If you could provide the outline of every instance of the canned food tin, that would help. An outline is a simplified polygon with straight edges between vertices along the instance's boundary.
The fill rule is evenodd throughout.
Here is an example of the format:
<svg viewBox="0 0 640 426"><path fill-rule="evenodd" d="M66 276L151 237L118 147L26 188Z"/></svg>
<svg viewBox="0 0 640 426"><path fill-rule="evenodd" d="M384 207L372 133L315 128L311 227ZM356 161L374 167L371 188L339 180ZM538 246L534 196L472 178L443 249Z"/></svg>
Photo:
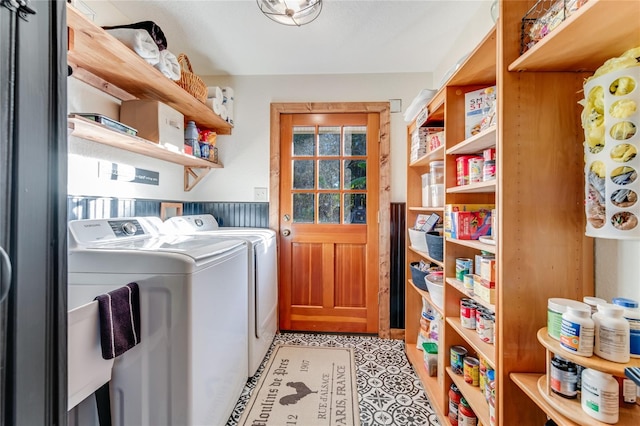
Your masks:
<svg viewBox="0 0 640 426"><path fill-rule="evenodd" d="M474 278L474 274L470 273L469 274L465 274L463 278L463 284L466 290L473 290L474 285L473 282Z"/></svg>
<svg viewBox="0 0 640 426"><path fill-rule="evenodd" d="M495 160L488 160L490 161L485 161L483 165L482 178L483 181L487 181L495 179L496 175L496 165Z"/></svg>
<svg viewBox="0 0 640 426"><path fill-rule="evenodd" d="M463 360L466 355L467 355L468 351L462 346L452 346L450 350L450 364L453 371L457 374L463 374L464 369Z"/></svg>
<svg viewBox="0 0 640 426"><path fill-rule="evenodd" d="M474 183L483 181L483 172L484 160L479 157L477 158L473 158L469 159L468 163L469 175L469 182Z"/></svg>
<svg viewBox="0 0 640 426"><path fill-rule="evenodd" d="M460 305L460 315L461 323L462 327L469 329L476 329L476 307L475 305L461 300Z"/></svg>
<svg viewBox="0 0 640 426"><path fill-rule="evenodd" d="M477 358L473 357L465 357L463 364L464 364L463 368L464 378L465 382L474 386L479 386L479 362Z"/></svg>
<svg viewBox="0 0 640 426"><path fill-rule="evenodd" d="M487 148L483 150L483 158L485 162L488 161L495 160L496 158L496 153L495 148Z"/></svg>
<svg viewBox="0 0 640 426"><path fill-rule="evenodd" d="M465 275L472 273L473 269L473 260L469 258L456 258L456 277L459 281L463 281Z"/></svg>
<svg viewBox="0 0 640 426"><path fill-rule="evenodd" d="M480 327L479 325L480 332L479 332L481 340L485 341L484 342L492 344L494 341L494 327L495 321L493 316L485 313L480 316Z"/></svg>

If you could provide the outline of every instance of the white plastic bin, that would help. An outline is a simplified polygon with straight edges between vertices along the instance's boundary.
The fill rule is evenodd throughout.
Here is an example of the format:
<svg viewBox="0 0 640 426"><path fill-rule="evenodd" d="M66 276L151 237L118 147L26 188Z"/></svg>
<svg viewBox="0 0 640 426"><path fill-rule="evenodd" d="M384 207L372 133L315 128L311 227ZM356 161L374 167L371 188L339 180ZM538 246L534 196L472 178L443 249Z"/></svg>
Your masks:
<svg viewBox="0 0 640 426"><path fill-rule="evenodd" d="M431 206L431 197L430 180L431 178L429 173L426 173L421 176L422 180L422 205L423 207L427 207Z"/></svg>

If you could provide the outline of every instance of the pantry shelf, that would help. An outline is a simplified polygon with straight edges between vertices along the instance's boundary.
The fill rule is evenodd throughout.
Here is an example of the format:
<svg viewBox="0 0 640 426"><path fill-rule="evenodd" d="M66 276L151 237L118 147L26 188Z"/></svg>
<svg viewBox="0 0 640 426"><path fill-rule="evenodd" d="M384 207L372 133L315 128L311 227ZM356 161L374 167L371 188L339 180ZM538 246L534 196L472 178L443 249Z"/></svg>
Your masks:
<svg viewBox="0 0 640 426"><path fill-rule="evenodd" d="M444 207L440 206L441 207L409 207L408 209L411 211L416 211L420 212L425 211L440 212L444 212Z"/></svg>
<svg viewBox="0 0 640 426"><path fill-rule="evenodd" d="M457 332L474 350L478 354L485 358L490 366L495 369L496 364L495 361L495 346L486 342L482 341L475 329L468 329L463 327L459 317L447 317L446 320Z"/></svg>
<svg viewBox="0 0 640 426"><path fill-rule="evenodd" d="M640 34L637 24L640 13L640 1L601 0L590 0L582 6L550 33L509 65L508 71L594 71L610 58L619 56L622 52L640 45Z"/></svg>
<svg viewBox="0 0 640 426"><path fill-rule="evenodd" d="M483 393L481 392L479 387L466 383L462 375L456 374L449 366L445 369L451 378L471 407L480 422L484 425L489 425L489 408Z"/></svg>
<svg viewBox="0 0 640 426"><path fill-rule="evenodd" d="M427 253L417 250L409 245L409 249L423 258L437 265L442 267L443 266L443 262L430 257Z"/></svg>
<svg viewBox="0 0 640 426"><path fill-rule="evenodd" d="M447 193L496 193L497 182L494 178L493 180L473 183L467 185L459 186L448 188L446 190Z"/></svg>
<svg viewBox="0 0 640 426"><path fill-rule="evenodd" d="M425 291L417 287L413 281L414 280L409 280L410 284L413 286L414 290L424 298L443 318L444 316L444 310L440 307L435 304L432 300L431 295L428 291Z"/></svg>
<svg viewBox="0 0 640 426"><path fill-rule="evenodd" d="M67 3L67 23L69 30L69 47L66 58L74 70L72 75L101 90L116 94L123 91L135 98L156 100L170 106L183 114L186 121L193 120L201 127L213 130L218 134L229 135L232 130L232 125L213 112L213 110L197 99L144 60L133 51L87 18L71 5ZM116 86L116 90L111 90L110 85Z"/></svg>
<svg viewBox="0 0 640 426"><path fill-rule="evenodd" d="M434 122L442 122L444 119L444 113L445 97L446 91L444 85L436 94L431 100L428 105L429 117L428 115L427 123Z"/></svg>
<svg viewBox="0 0 640 426"><path fill-rule="evenodd" d="M548 335L547 328L540 328L537 334L538 341L549 351L586 368L590 368L619 377L625 377L624 370L627 367L640 367L640 358L631 358L628 363L617 363L606 360L596 355L589 357L578 356L562 348L559 341L552 338Z"/></svg>
<svg viewBox="0 0 640 426"><path fill-rule="evenodd" d="M496 250L496 246L495 245L483 243L477 240L463 240L452 238L447 237L446 240L448 242L482 251L495 254Z"/></svg>
<svg viewBox="0 0 640 426"><path fill-rule="evenodd" d="M486 36L461 64L460 66L445 84L445 86L489 85L495 84L497 73L496 61L497 51L497 44L496 39L497 29L495 25Z"/></svg>
<svg viewBox="0 0 640 426"><path fill-rule="evenodd" d="M497 141L497 126L494 125L450 148L446 150L446 154L453 154L457 155L462 154L476 154L487 148L495 148Z"/></svg>
<svg viewBox="0 0 640 426"><path fill-rule="evenodd" d="M417 349L414 344L407 343L405 346L406 353L409 360L414 367L414 370L419 377L427 395L432 407L441 423L444 419L447 421L443 424L450 425L450 423L445 415L445 407L439 405L436 401L439 401L440 392L439 377L444 377L440 371L437 376L429 376L424 365L424 357L423 352Z"/></svg>
<svg viewBox="0 0 640 426"><path fill-rule="evenodd" d="M542 397L538 389L538 380L542 378L542 379L546 380L544 375L533 373L511 373L510 377L513 382L542 410L559 426L583 426L582 420L580 423L573 422L555 410L555 405L552 405L543 398Z"/></svg>
<svg viewBox="0 0 640 426"><path fill-rule="evenodd" d="M468 297L472 299L481 305L495 313L495 305L489 303L482 299L476 295L471 291L465 288L463 282L460 281L454 278L446 278L446 282L461 293Z"/></svg>
<svg viewBox="0 0 640 426"><path fill-rule="evenodd" d="M561 415L573 422L577 422L582 426L606 426L608 423L601 422L587 415L582 409L580 398L570 399L563 398L551 392L546 392L546 385L547 379L545 374L537 379L537 390L540 397L550 406ZM616 425L631 425L635 426L640 424L640 406L633 404L630 404L619 407L619 419Z"/></svg>
<svg viewBox="0 0 640 426"><path fill-rule="evenodd" d="M436 161L444 159L444 145L439 147L419 158L415 161L409 164L410 167L428 166L431 161Z"/></svg>

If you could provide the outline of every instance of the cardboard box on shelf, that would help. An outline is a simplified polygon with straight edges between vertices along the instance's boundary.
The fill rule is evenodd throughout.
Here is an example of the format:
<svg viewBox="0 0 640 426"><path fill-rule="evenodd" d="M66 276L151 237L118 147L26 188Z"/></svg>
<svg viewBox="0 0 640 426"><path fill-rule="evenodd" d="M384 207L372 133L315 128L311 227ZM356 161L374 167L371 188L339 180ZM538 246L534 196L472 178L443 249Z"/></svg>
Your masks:
<svg viewBox="0 0 640 426"><path fill-rule="evenodd" d="M482 209L477 211L453 212L452 219L452 224L451 237L463 240L477 240L482 236L489 235L491 232L491 211L486 209Z"/></svg>
<svg viewBox="0 0 640 426"><path fill-rule="evenodd" d="M132 100L130 101L123 101L120 108L120 121L137 129L139 137L164 145L171 145L181 151L184 149L184 115L167 105L153 100Z"/></svg>
<svg viewBox="0 0 640 426"><path fill-rule="evenodd" d="M480 275L481 279L491 283L495 283L496 279L496 263L495 259L485 258L481 260L480 271Z"/></svg>
<svg viewBox="0 0 640 426"><path fill-rule="evenodd" d="M486 302L491 304L495 304L495 300L496 286L494 282L491 282L481 279L477 280L474 280L474 294Z"/></svg>
<svg viewBox="0 0 640 426"><path fill-rule="evenodd" d="M494 104L496 100L496 85L485 88L465 93L465 139L469 138L474 135L481 132L485 128L494 123L495 109Z"/></svg>
<svg viewBox="0 0 640 426"><path fill-rule="evenodd" d="M495 208L495 204L445 204L444 215L443 219L444 233L445 237L450 238L458 238L456 230L453 225L453 213L462 211L463 212L477 211L484 210L490 210Z"/></svg>

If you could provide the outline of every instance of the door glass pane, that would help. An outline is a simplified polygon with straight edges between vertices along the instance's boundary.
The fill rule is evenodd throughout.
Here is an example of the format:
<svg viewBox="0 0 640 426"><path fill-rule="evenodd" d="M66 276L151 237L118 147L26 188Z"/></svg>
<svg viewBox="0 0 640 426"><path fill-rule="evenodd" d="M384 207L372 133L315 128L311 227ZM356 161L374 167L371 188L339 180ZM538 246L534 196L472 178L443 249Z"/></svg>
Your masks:
<svg viewBox="0 0 640 426"><path fill-rule="evenodd" d="M366 189L366 160L344 160L344 189Z"/></svg>
<svg viewBox="0 0 640 426"><path fill-rule="evenodd" d="M293 156L310 156L314 155L315 151L315 127L303 127L293 126Z"/></svg>
<svg viewBox="0 0 640 426"><path fill-rule="evenodd" d="M293 160L293 189L314 189L315 171L315 162L312 160Z"/></svg>
<svg viewBox="0 0 640 426"><path fill-rule="evenodd" d="M319 223L340 223L340 193L320 193L319 196L319 204L318 219Z"/></svg>
<svg viewBox="0 0 640 426"><path fill-rule="evenodd" d="M319 160L318 163L319 172L318 181L318 189L339 189L340 185L340 160Z"/></svg>
<svg viewBox="0 0 640 426"><path fill-rule="evenodd" d="M318 140L319 150L319 155L324 156L336 156L340 155L340 127L320 127L319 130Z"/></svg>
<svg viewBox="0 0 640 426"><path fill-rule="evenodd" d="M315 223L315 216L314 193L293 193L293 222L298 223Z"/></svg>
<svg viewBox="0 0 640 426"><path fill-rule="evenodd" d="M344 156L363 156L367 154L366 143L367 143L366 136L366 126L344 126Z"/></svg>
<svg viewBox="0 0 640 426"><path fill-rule="evenodd" d="M344 223L351 224L366 224L366 194L361 193L344 194Z"/></svg>

